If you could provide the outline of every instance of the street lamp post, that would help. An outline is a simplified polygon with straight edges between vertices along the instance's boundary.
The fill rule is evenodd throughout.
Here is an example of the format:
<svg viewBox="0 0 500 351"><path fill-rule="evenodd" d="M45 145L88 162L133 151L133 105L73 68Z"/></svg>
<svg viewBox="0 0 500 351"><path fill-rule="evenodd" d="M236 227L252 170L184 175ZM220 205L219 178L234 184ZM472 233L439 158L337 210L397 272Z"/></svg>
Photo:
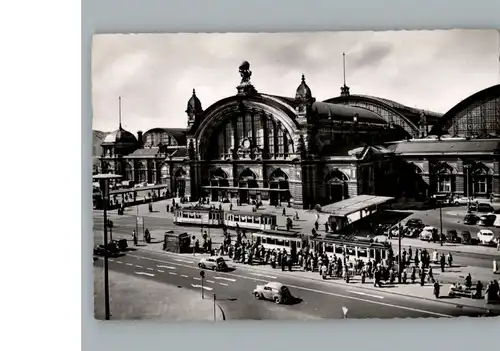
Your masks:
<svg viewBox="0 0 500 351"><path fill-rule="evenodd" d="M109 288L109 281L108 258L108 241L107 226L108 228L107 220L107 211L109 199L109 181L112 179L117 179L122 176L111 174L99 174L93 176L94 179L99 181L103 199L104 233L104 280L105 310L105 319L110 320Z"/></svg>
<svg viewBox="0 0 500 351"><path fill-rule="evenodd" d="M400 221L399 225L398 236L398 283L401 284L402 264L401 245L402 247L402 226Z"/></svg>
<svg viewBox="0 0 500 351"><path fill-rule="evenodd" d="M465 183L466 188L467 206L467 211L471 210L470 209L470 199L469 180L469 170L471 166L469 165L464 165L463 169L464 168L466 172Z"/></svg>

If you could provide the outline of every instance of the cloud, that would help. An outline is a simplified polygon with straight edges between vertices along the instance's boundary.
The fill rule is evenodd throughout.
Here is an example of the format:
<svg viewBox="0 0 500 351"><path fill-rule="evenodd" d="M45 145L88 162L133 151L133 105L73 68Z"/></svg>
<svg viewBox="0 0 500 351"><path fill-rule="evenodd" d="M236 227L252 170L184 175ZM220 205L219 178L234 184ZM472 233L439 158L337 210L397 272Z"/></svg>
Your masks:
<svg viewBox="0 0 500 351"><path fill-rule="evenodd" d="M496 31L456 31L337 32L300 33L202 34L140 34L98 35L94 37L92 64L92 87L94 128L107 131L116 129L118 122L118 96L122 96L122 108L123 126L133 132L158 127L185 127L187 122L186 105L194 87L205 109L218 100L235 94L240 80L238 66L244 60L250 61L252 73L252 81L259 92L293 97L303 73L315 97L320 100L338 96L343 83L342 52L346 53L347 82L353 94L365 94L383 97L416 107L445 112L461 100L477 91L499 83L498 36Z"/></svg>

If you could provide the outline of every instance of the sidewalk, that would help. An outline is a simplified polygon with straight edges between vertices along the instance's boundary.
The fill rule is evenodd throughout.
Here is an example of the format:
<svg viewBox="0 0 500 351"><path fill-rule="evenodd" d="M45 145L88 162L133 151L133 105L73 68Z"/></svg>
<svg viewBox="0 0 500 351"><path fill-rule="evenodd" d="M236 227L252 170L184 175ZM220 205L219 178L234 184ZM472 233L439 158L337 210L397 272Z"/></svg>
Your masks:
<svg viewBox="0 0 500 351"><path fill-rule="evenodd" d="M214 306L215 308L215 321L222 321L226 318L221 308L209 298L202 299L199 293L193 291L159 283L150 279L139 278L110 270L110 302L111 320L158 320L172 322L195 321L214 321ZM103 268L94 266L94 311L96 319L104 320L104 297Z"/></svg>
<svg viewBox="0 0 500 351"><path fill-rule="evenodd" d="M434 297L432 283L426 283L424 287L420 286L418 279L415 284L384 284L382 288L374 287L373 280L367 279L365 284L361 284L361 276L356 276L347 283L343 280L339 278L330 278L325 281L327 282L374 291L427 300L437 301ZM441 273L438 265L430 265L433 267L434 277L441 283L441 295L444 296L448 294L451 283L460 282L462 285L466 276L469 272L473 279L473 285L478 279L485 285L490 281L496 279L500 279L500 274L495 274L489 269L478 267L466 267L460 266L446 267L444 273ZM244 267L251 270L297 277L325 282L320 276L318 272L307 272L296 266L295 266L291 272L287 271L282 272L280 268L273 269L270 265L248 265L234 262L225 256L230 266L239 267ZM444 297L438 301L444 303L487 310L492 310L500 312L500 304L490 304L485 306L484 300L478 300L467 298L450 298ZM163 252L161 243L140 247L139 250L143 250L157 252ZM208 254L195 254L198 259L209 256ZM192 254L174 254L182 256L192 256Z"/></svg>

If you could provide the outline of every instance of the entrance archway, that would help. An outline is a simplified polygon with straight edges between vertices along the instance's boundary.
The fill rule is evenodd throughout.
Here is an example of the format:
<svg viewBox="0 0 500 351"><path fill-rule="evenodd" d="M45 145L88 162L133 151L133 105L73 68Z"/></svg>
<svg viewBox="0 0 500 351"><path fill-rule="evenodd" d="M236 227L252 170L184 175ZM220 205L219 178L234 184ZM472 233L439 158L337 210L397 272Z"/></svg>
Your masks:
<svg viewBox="0 0 500 351"><path fill-rule="evenodd" d="M281 202L290 202L290 196L288 176L284 171L277 167L270 175L269 180L269 189L270 187L269 194L270 204L273 206L280 205Z"/></svg>
<svg viewBox="0 0 500 351"><path fill-rule="evenodd" d="M186 171L181 167L176 171L174 181L175 179L175 183L174 187L176 191L178 197L181 198L185 196L186 186L186 181L185 179L186 175Z"/></svg>
<svg viewBox="0 0 500 351"><path fill-rule="evenodd" d="M259 188L257 181L257 177L255 173L248 168L246 168L240 173L238 181L238 188L239 186L238 194L239 200L241 204L245 204L250 203L250 199L256 199L257 191L255 190Z"/></svg>
<svg viewBox="0 0 500 351"><path fill-rule="evenodd" d="M326 195L328 199L329 203L332 203L344 200L344 199L348 198L348 190L347 185L348 177L344 173L337 169L332 169L328 174L325 179L326 189Z"/></svg>
<svg viewBox="0 0 500 351"><path fill-rule="evenodd" d="M222 201L227 198L228 198L227 189L229 186L228 175L225 171L220 168L218 168L210 172L210 181L211 197L211 201Z"/></svg>

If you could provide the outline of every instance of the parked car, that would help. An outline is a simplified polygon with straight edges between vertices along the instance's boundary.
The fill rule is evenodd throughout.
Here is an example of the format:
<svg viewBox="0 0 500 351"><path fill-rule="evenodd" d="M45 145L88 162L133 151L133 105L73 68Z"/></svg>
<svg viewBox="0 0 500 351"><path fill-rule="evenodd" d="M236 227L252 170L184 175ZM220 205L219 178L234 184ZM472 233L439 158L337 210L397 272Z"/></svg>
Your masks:
<svg viewBox="0 0 500 351"><path fill-rule="evenodd" d="M460 242L463 244L468 245L472 244L472 239L471 235L469 231L462 231L460 235Z"/></svg>
<svg viewBox="0 0 500 351"><path fill-rule="evenodd" d="M478 212L487 213L491 213L495 210L494 209L490 204L484 203L478 203L476 211Z"/></svg>
<svg viewBox="0 0 500 351"><path fill-rule="evenodd" d="M431 241L433 238L433 234L436 230L437 229L431 226L425 226L419 236L420 238L420 240L427 241Z"/></svg>
<svg viewBox="0 0 500 351"><path fill-rule="evenodd" d="M447 231L446 236L446 241L452 243L459 243L461 240L462 239L458 237L458 234L456 230L452 229L451 229Z"/></svg>
<svg viewBox="0 0 500 351"><path fill-rule="evenodd" d="M492 214L488 214L486 215L482 215L479 219L477 223L479 226L483 226L488 227L493 226L494 223L496 219L496 215Z"/></svg>
<svg viewBox="0 0 500 351"><path fill-rule="evenodd" d="M477 234L478 239L480 244L487 245L492 245L497 243L497 239L496 239L494 234L491 230L487 229L481 229Z"/></svg>
<svg viewBox="0 0 500 351"><path fill-rule="evenodd" d="M467 225L474 225L478 222L479 218L480 217L476 215L471 213L468 213L464 218L463 223Z"/></svg>
<svg viewBox="0 0 500 351"><path fill-rule="evenodd" d="M94 248L93 253L93 255L98 256L103 256L114 257L119 256L120 252L117 246L115 245L108 244L107 249L102 245L98 245Z"/></svg>
<svg viewBox="0 0 500 351"><path fill-rule="evenodd" d="M421 228L425 227L425 225L421 219L415 218L411 218L406 222L406 226L412 228Z"/></svg>
<svg viewBox="0 0 500 351"><path fill-rule="evenodd" d="M259 285L254 289L253 294L256 299L262 299L271 300L278 304L286 303L291 301L292 296L289 290L286 286L281 283L277 282L270 282L264 285Z"/></svg>
<svg viewBox="0 0 500 351"><path fill-rule="evenodd" d="M470 200L466 197L458 197L453 200L453 203L456 205L467 205L467 204L469 201Z"/></svg>
<svg viewBox="0 0 500 351"><path fill-rule="evenodd" d="M217 256L213 256L215 257L210 257L202 258L198 264L199 267L205 269L210 269L216 271L222 271L227 269L228 267L223 257Z"/></svg>

